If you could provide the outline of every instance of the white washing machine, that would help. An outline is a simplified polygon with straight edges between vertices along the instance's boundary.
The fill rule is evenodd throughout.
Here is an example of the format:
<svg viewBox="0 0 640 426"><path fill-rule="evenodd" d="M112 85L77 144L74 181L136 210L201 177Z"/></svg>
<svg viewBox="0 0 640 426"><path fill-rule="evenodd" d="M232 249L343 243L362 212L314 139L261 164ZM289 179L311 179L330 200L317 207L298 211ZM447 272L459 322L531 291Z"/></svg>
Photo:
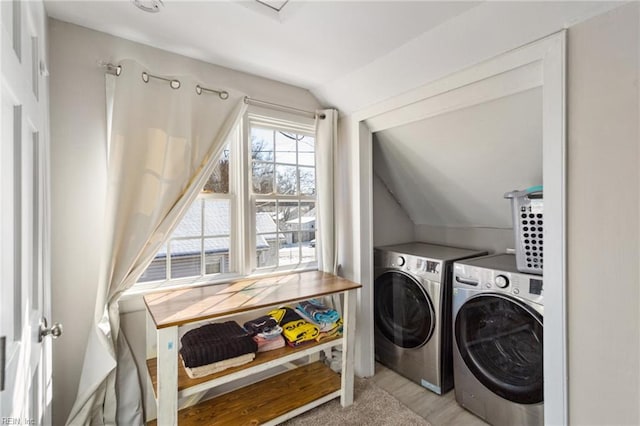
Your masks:
<svg viewBox="0 0 640 426"><path fill-rule="evenodd" d="M453 385L451 349L452 345L451 306L451 293L452 267L455 260L483 255L487 252L422 243L411 243L376 248L374 254L375 275L374 290L375 350L376 360L406 377L439 394L447 392Z"/></svg>
<svg viewBox="0 0 640 426"><path fill-rule="evenodd" d="M494 426L523 426L544 425L543 386L543 282L540 276L517 272L515 255L501 254L456 262L454 266L453 299L454 339L453 357L456 401L462 406Z"/></svg>

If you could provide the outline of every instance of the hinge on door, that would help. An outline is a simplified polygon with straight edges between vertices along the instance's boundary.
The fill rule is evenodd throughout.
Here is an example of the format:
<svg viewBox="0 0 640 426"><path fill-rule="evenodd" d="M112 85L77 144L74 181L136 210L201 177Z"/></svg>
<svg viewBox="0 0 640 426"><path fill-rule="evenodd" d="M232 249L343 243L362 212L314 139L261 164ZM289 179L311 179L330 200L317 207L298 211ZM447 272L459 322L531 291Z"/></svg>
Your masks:
<svg viewBox="0 0 640 426"><path fill-rule="evenodd" d="M6 353L6 337L2 336L0 339L0 391L4 391L5 385L5 375Z"/></svg>

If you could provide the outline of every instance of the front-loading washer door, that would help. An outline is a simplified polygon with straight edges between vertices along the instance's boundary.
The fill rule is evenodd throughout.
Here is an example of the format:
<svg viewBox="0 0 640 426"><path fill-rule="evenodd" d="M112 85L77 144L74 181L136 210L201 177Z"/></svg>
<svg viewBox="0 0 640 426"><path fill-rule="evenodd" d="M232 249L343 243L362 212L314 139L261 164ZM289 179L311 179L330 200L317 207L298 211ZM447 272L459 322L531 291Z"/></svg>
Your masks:
<svg viewBox="0 0 640 426"><path fill-rule="evenodd" d="M483 385L496 394L510 401L522 404L533 404L543 402L543 323L542 316L529 306L511 297L490 293L473 296L460 307L455 322L455 337L459 352L466 366Z"/></svg>
<svg viewBox="0 0 640 426"><path fill-rule="evenodd" d="M427 343L431 338L435 325L435 316L432 302L424 289L414 277L399 271L387 271L379 276L374 282L374 308L375 324L379 332L390 341L403 348L417 348Z"/></svg>

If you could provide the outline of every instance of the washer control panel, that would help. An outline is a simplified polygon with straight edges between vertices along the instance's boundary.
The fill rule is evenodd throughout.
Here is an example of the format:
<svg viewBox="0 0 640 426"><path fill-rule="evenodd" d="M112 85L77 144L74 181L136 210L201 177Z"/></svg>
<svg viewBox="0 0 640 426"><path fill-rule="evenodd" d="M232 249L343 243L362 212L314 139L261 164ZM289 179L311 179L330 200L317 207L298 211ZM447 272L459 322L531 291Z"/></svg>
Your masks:
<svg viewBox="0 0 640 426"><path fill-rule="evenodd" d="M378 262L405 272L433 280L439 280L442 272L442 263L443 262L422 257L397 253L388 252L386 253L377 253L377 255L381 257Z"/></svg>
<svg viewBox="0 0 640 426"><path fill-rule="evenodd" d="M462 288L511 294L519 297L528 300L541 304L543 303L543 281L540 276L516 272L504 271L464 264L455 263L454 268L454 277L453 282L454 288Z"/></svg>

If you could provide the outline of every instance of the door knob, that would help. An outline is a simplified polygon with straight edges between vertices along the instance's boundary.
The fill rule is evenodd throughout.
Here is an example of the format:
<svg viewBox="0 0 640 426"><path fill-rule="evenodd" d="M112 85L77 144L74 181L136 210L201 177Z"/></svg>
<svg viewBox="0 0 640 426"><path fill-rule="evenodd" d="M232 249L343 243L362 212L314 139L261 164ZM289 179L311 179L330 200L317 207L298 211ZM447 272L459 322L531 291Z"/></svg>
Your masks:
<svg viewBox="0 0 640 426"><path fill-rule="evenodd" d="M62 335L63 331L63 326L59 323L55 323L49 328L46 318L42 318L40 323L39 330L39 342L43 341L43 338L50 335L54 339L55 339Z"/></svg>

